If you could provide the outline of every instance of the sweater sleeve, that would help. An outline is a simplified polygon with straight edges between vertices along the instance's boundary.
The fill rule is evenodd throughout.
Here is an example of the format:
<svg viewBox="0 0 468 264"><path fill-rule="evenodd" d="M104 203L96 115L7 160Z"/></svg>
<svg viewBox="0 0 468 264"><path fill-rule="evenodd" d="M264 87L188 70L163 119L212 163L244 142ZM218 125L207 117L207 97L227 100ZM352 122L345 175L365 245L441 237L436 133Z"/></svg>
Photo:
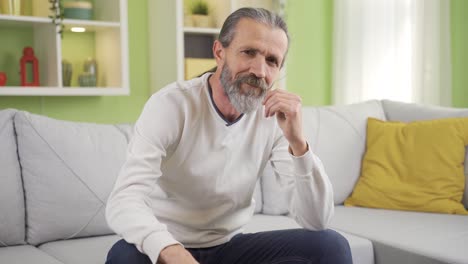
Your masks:
<svg viewBox="0 0 468 264"><path fill-rule="evenodd" d="M310 149L302 156L298 157L292 155L289 151L289 144L280 131L275 142L270 160L277 179L277 183L284 189L288 190L291 200L289 207L289 212L302 227L312 230L323 230L328 226L334 213L333 191L332 186L321 161Z"/></svg>
<svg viewBox="0 0 468 264"><path fill-rule="evenodd" d="M128 146L127 157L108 200L106 208L106 218L110 228L125 239L129 243L135 244L139 251L149 256L152 263L156 263L162 249L170 245L179 244L168 231L166 226L157 220L149 203L149 195L154 188L158 179L161 175L161 162L167 156L167 151L177 140L180 129L183 124L183 114L177 108L177 104L173 102L166 96L155 94L147 102L134 128L134 134Z"/></svg>

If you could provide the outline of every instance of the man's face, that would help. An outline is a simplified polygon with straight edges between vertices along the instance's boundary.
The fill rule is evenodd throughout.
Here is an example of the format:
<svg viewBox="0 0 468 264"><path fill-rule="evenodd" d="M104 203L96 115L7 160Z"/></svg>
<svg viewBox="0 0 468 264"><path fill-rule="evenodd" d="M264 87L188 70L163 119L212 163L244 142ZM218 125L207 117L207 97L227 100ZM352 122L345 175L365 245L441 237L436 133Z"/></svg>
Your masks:
<svg viewBox="0 0 468 264"><path fill-rule="evenodd" d="M230 45L224 49L221 65L222 69L221 74L221 83L228 98L237 111L243 113L248 113L257 109L261 104L265 96L268 89L270 89L274 81L278 77L287 49L288 42L287 37L283 30L276 28L272 28L266 25L250 19L241 19L237 24L234 38Z"/></svg>
<svg viewBox="0 0 468 264"><path fill-rule="evenodd" d="M264 79L258 78L254 75L250 74L246 74L240 75L233 79L231 70L226 60L222 69L220 81L224 89L225 94L227 95L231 103L238 112L243 113L249 113L256 110L261 104L265 96L268 89L269 88ZM242 85L246 85L251 86L246 90L242 90Z"/></svg>

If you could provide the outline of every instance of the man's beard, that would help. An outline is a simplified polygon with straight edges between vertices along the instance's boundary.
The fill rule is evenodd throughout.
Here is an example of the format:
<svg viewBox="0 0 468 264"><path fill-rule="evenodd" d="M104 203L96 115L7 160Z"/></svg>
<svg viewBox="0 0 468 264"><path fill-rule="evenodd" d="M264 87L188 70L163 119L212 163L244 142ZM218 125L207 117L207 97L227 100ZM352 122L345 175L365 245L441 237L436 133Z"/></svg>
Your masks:
<svg viewBox="0 0 468 264"><path fill-rule="evenodd" d="M260 107L263 100L269 87L264 79L258 78L252 74L242 75L231 81L232 77L232 73L230 69L226 63L225 63L221 72L220 80L223 87L224 91L228 97L230 102L239 113L249 113L254 111ZM245 83L258 89L252 88L247 91L241 91L241 85ZM260 93L256 95L257 90L260 89Z"/></svg>

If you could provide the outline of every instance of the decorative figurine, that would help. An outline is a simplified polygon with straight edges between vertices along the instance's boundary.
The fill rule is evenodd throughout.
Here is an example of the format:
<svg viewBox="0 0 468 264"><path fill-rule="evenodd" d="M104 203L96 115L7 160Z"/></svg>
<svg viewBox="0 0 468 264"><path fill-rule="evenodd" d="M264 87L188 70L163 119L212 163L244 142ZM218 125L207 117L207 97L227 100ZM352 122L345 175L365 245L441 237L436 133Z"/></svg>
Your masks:
<svg viewBox="0 0 468 264"><path fill-rule="evenodd" d="M21 69L20 68L21 82L21 86L40 86L39 81L39 76L38 61L36 57L34 56L34 52L33 48L29 47L25 47L23 50L23 55L20 61L20 65ZM32 68L32 76L26 76L28 75L27 68L27 64L31 64ZM32 82L27 81L32 79Z"/></svg>
<svg viewBox="0 0 468 264"><path fill-rule="evenodd" d="M0 72L0 86L4 86L6 85L7 77L5 73L4 72Z"/></svg>

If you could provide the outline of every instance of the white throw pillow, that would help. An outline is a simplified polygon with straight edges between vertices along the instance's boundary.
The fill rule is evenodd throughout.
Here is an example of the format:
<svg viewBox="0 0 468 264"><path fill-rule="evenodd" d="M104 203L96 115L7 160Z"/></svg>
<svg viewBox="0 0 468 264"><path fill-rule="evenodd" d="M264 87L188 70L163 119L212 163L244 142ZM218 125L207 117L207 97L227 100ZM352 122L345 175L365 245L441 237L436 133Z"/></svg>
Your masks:
<svg viewBox="0 0 468 264"><path fill-rule="evenodd" d="M0 110L0 147L1 151L0 162L0 247L25 244L25 219L24 196L22 184L20 167L18 159L17 150L13 120L17 111L12 109Z"/></svg>
<svg viewBox="0 0 468 264"><path fill-rule="evenodd" d="M385 116L380 101L374 100L360 103L342 106L308 107L303 107L303 127L305 135L310 145L310 149L320 158L329 177L333 186L334 192L334 200L335 204L342 204L347 197L351 194L355 184L360 176L361 161L365 151L365 145L367 118L372 117L385 120ZM263 204L263 213L270 214L284 214L288 212L289 198L292 196L285 190L281 190L274 180L275 177L262 177ZM266 168L266 173L274 173Z"/></svg>
<svg viewBox="0 0 468 264"><path fill-rule="evenodd" d="M289 213L289 205L292 194L291 189L278 184L277 178L270 162L267 162L261 178L263 199L263 206L262 213L269 215L285 215Z"/></svg>
<svg viewBox="0 0 468 264"><path fill-rule="evenodd" d="M304 131L310 145L310 149L320 158L330 179L333 186L335 204L342 204L346 198L350 195L360 175L362 158L365 152L367 119L371 116L385 121L385 116L380 101L373 100L360 103L341 106L311 107L305 107L303 115Z"/></svg>
<svg viewBox="0 0 468 264"><path fill-rule="evenodd" d="M63 121L23 112L18 112L15 117L15 123L18 141L18 149L23 177L27 212L27 242L34 245L55 240L106 234L112 233L106 222L104 213L106 201L113 187L119 171L125 160L126 150L131 128L129 125L125 126L103 125Z"/></svg>

